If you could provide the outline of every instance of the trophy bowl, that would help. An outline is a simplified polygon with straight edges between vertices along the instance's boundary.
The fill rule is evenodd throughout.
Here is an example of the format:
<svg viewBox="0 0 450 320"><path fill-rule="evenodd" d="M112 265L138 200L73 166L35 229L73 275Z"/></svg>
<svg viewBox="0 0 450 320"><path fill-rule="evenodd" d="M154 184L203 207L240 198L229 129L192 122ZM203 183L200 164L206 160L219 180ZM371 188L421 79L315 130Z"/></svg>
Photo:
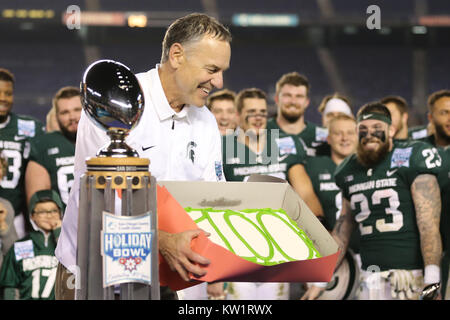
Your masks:
<svg viewBox="0 0 450 320"><path fill-rule="evenodd" d="M98 127L106 131L111 140L108 145L99 150L97 156L102 157L138 157L137 152L129 147L124 141L129 132L137 125L144 110L144 96L139 83L136 77L127 66L119 62L111 60L99 60L89 65L83 76L80 86L81 96L83 107L90 120Z"/></svg>

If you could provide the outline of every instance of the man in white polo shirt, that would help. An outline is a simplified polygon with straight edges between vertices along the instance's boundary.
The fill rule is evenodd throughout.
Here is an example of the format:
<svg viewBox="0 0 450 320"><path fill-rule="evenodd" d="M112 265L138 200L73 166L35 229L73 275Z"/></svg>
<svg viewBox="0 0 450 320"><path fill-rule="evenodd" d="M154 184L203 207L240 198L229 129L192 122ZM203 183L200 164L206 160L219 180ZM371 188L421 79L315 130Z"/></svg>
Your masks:
<svg viewBox="0 0 450 320"><path fill-rule="evenodd" d="M161 63L149 71L137 75L144 94L145 106L140 122L130 133L126 140L127 144L137 151L141 157L150 159L150 173L159 180L189 180L224 181L222 163L220 134L214 117L204 105L210 91L223 86L223 72L229 67L231 52L230 46L231 35L227 29L215 19L203 14L190 14L175 21L167 30L163 43ZM68 273L63 270L63 266L73 273L76 269L76 259L79 183L80 177L86 170L85 159L96 155L97 151L109 141L105 132L95 126L83 111L78 127L75 157L74 182L63 221L61 234L55 253L62 265L58 273L56 293L58 299L73 299L73 292L68 289L64 280ZM172 234L158 230L159 249L172 270L176 270L183 279L189 281L188 272L202 276L207 272L195 263L207 265L210 261L190 249L191 240L199 235L202 230L192 230L176 234Z"/></svg>

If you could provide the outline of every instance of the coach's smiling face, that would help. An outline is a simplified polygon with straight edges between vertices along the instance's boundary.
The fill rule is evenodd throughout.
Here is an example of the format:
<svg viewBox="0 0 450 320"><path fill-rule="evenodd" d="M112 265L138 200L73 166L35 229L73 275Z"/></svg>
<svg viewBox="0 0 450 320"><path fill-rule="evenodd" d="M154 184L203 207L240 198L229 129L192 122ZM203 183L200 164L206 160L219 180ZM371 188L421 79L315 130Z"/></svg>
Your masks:
<svg viewBox="0 0 450 320"><path fill-rule="evenodd" d="M226 41L219 40L210 36L206 35L199 40L189 42L183 45L176 43L170 48L170 62L175 71L174 79L177 90L175 100L177 105L184 104L192 105L200 107L205 105L206 99L212 90L215 88L219 89L223 87L223 72L229 68L231 53L230 44ZM172 107L172 101L169 101Z"/></svg>

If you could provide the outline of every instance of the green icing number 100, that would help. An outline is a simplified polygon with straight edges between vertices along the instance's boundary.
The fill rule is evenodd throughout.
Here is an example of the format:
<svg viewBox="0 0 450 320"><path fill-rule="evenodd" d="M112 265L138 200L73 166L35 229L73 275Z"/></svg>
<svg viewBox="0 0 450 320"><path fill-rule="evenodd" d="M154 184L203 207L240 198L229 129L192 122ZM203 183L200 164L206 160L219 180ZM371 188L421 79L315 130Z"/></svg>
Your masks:
<svg viewBox="0 0 450 320"><path fill-rule="evenodd" d="M295 235L302 240L309 250L308 259L320 257L319 253L305 232L296 226L283 209L276 210L270 209L249 209L237 211L229 210L215 210L210 208L200 209L195 209L188 207L184 209L188 212L197 212L202 215L194 220L197 223L208 223L221 239L225 245L227 249L235 254L237 254L231 245L229 241L220 230L211 217L210 215L218 212L223 213L224 222L227 224L231 231L254 256L252 257L241 257L247 260L256 263L264 265L273 265L288 261L295 261L298 259L291 257L284 251L282 247L274 238L262 220L263 215L269 215L278 219L288 226ZM251 226L261 234L267 242L269 250L268 256L264 256L257 252L247 240L236 230L231 221L231 217L245 220ZM276 249L286 260L284 261L272 261ZM246 214L256 214L256 223L250 219ZM280 216L282 214L288 221Z"/></svg>

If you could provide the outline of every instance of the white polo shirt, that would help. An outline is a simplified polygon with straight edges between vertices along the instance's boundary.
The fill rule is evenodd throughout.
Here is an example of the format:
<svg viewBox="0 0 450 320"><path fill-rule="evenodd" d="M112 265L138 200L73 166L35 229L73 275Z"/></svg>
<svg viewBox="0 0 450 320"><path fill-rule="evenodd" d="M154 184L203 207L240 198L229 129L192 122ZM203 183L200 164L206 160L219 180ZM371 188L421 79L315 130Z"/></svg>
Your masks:
<svg viewBox="0 0 450 320"><path fill-rule="evenodd" d="M145 108L139 123L129 134L126 140L127 144L137 151L140 157L150 159L150 173L158 180L184 180L225 181L222 168L221 137L215 118L206 107L185 106L178 114L171 108L164 93L158 73L158 64L154 69L136 75L144 92ZM76 258L78 213L80 176L86 172L85 160L90 157L95 157L99 149L109 143L109 138L103 130L93 124L83 110L78 126L75 156L74 181L62 224L62 228L55 254L59 261L71 271L75 272Z"/></svg>

